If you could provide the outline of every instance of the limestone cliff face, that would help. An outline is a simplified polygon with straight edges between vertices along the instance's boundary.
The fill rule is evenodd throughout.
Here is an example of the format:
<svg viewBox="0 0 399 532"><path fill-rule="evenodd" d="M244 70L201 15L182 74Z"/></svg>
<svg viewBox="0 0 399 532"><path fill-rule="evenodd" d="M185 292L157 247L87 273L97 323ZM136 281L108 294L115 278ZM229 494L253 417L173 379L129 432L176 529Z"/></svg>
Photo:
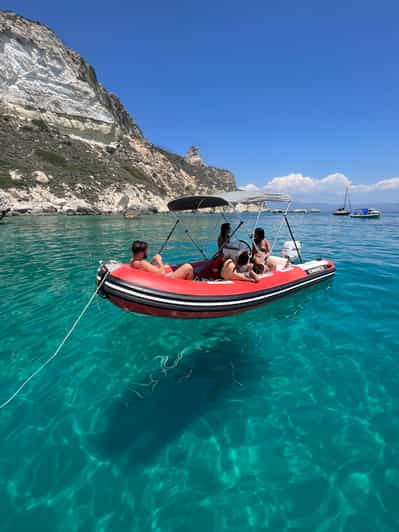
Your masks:
<svg viewBox="0 0 399 532"><path fill-rule="evenodd" d="M156 147L146 140L142 132L115 95L109 93L98 81L94 69L78 54L68 49L49 28L39 23L29 21L13 13L0 11L0 199L20 211L118 211L129 205L154 206L163 211L169 198L186 193L231 190L235 185L234 177L230 172L204 165L192 165L182 157Z"/></svg>

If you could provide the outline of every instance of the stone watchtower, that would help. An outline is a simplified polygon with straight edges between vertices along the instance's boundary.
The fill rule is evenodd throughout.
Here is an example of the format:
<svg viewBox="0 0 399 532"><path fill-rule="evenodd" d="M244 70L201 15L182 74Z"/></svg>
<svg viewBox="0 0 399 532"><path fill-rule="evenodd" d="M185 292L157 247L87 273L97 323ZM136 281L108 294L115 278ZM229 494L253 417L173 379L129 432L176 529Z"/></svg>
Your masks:
<svg viewBox="0 0 399 532"><path fill-rule="evenodd" d="M202 160L199 152L199 148L195 146L193 146L189 148L185 157L186 161L192 165L203 166L205 165Z"/></svg>

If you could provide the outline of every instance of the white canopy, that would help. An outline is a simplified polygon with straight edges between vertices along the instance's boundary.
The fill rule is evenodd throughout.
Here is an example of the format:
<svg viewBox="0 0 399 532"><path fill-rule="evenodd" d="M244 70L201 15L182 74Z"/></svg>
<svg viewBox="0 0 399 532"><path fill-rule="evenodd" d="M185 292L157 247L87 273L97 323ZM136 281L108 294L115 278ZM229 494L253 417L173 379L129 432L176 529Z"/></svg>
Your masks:
<svg viewBox="0 0 399 532"><path fill-rule="evenodd" d="M237 191L228 192L212 195L186 196L175 199L168 203L169 211L194 210L205 208L242 204L250 204L263 203L267 201L282 202L290 201L290 196L286 194L280 194L266 193L259 191L251 191L235 190Z"/></svg>

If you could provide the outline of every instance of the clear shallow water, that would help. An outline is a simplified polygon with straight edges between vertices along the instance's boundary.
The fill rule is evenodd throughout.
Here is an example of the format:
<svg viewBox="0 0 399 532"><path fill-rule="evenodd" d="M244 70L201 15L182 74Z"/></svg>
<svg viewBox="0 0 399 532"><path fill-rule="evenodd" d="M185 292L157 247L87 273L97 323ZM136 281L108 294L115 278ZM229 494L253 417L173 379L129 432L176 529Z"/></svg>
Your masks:
<svg viewBox="0 0 399 532"><path fill-rule="evenodd" d="M399 529L399 354L398 216L391 214L379 220L352 220L323 215L291 216L306 259L322 255L334 258L339 272L334 280L249 313L215 321L183 321L152 318L125 313L99 298L62 352L0 416L0 531L220 531L267 530L324 531L393 531ZM94 275L99 258L128 259L130 241L137 236L154 243L154 252L173 221L167 215L133 220L111 217L20 218L7 220L0 228L0 402L7 398L22 380L53 352L94 289ZM169 260L195 257L180 228L166 255ZM220 219L215 216L186 217L195 221L195 233L201 237L216 234ZM265 229L279 226L279 217L267 216ZM168 372L161 372L162 357L167 357Z"/></svg>

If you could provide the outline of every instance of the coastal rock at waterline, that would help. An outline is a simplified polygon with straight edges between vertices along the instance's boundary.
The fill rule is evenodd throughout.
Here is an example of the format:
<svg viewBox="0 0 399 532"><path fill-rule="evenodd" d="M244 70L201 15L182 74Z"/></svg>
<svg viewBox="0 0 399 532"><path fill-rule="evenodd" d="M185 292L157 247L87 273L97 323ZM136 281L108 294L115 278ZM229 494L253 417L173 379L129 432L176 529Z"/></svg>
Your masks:
<svg viewBox="0 0 399 532"><path fill-rule="evenodd" d="M13 13L0 11L0 199L16 212L43 212L52 208L59 212L77 212L78 208L94 212L125 212L127 208L154 208L158 211L164 211L169 200L179 195L197 193L206 193L235 189L234 176L228 171L201 164L151 144L116 96L109 93L98 81L94 69L78 54L67 48L50 29L39 23L30 21Z"/></svg>
<svg viewBox="0 0 399 532"><path fill-rule="evenodd" d="M130 206L124 213L124 217L130 219L134 219L140 216L145 215L156 214L158 211L156 207L140 207L142 208Z"/></svg>
<svg viewBox="0 0 399 532"><path fill-rule="evenodd" d="M139 217L140 215L140 211L137 209L129 209L124 212L124 217L128 219L135 219Z"/></svg>
<svg viewBox="0 0 399 532"><path fill-rule="evenodd" d="M120 200L118 204L118 208L122 210L124 210L128 207L129 203L129 198L127 195L123 195Z"/></svg>
<svg viewBox="0 0 399 532"><path fill-rule="evenodd" d="M81 193L81 187L70 188L65 185L62 190L64 197L59 197L53 193L48 185L42 184L34 184L26 189L10 188L5 191L0 189L0 203L11 208L14 214L47 214L50 209L52 213L67 214L105 214L118 213L123 214L126 210L120 202L124 195L112 185L103 189L103 194L93 202L88 201ZM168 209L165 200L143 190L136 191L133 187L127 186L127 194L135 199L129 208L142 212L164 212Z"/></svg>

